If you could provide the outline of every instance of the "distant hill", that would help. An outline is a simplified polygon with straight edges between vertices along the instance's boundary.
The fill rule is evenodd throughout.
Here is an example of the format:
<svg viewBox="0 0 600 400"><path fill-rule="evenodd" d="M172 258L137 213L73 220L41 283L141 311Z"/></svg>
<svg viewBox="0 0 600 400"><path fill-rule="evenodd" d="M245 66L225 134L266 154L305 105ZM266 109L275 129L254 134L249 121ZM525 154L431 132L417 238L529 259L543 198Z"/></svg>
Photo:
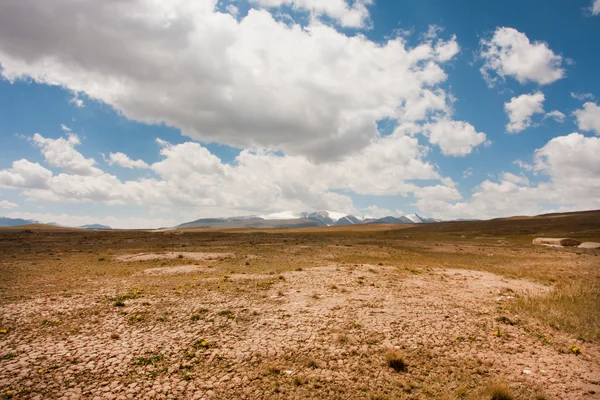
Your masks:
<svg viewBox="0 0 600 400"><path fill-rule="evenodd" d="M109 226L98 224L88 224L90 225L85 225L79 226L79 228L90 229L99 229L105 230L109 230L113 229Z"/></svg>
<svg viewBox="0 0 600 400"><path fill-rule="evenodd" d="M40 222L39 221L16 218L0 217L0 226L4 227L17 226L36 224L40 224Z"/></svg>
<svg viewBox="0 0 600 400"><path fill-rule="evenodd" d="M39 221L17 218L0 217L0 227L26 226L29 225L38 225L59 227L66 228L73 228L53 222L44 223ZM109 226L98 224L90 224L77 227L75 228L94 229L101 229L108 230L113 229Z"/></svg>

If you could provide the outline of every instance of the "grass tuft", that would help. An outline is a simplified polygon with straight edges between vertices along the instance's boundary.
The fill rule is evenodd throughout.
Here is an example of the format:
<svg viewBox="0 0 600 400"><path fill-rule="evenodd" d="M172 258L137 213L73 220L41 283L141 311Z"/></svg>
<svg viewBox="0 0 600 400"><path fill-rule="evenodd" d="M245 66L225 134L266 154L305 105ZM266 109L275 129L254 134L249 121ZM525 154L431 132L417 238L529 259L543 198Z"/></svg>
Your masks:
<svg viewBox="0 0 600 400"><path fill-rule="evenodd" d="M514 400L515 398L511 391L506 384L502 383L493 383L486 388L484 392L487 399L492 400Z"/></svg>
<svg viewBox="0 0 600 400"><path fill-rule="evenodd" d="M388 366L397 372L407 372L407 366L402 355L398 351L390 349L386 354L386 361Z"/></svg>

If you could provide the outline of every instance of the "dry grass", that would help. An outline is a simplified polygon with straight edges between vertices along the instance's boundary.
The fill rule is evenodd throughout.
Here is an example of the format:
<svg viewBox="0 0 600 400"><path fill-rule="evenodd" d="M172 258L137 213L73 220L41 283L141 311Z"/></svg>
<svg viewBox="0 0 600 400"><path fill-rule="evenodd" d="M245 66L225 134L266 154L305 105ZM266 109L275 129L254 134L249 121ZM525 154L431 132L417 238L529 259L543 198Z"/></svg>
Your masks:
<svg viewBox="0 0 600 400"><path fill-rule="evenodd" d="M29 321L7 323L0 317L0 331L7 327L9 339L25 331L50 337L83 335L107 319L125 329L106 328L101 337L115 344L132 342L129 334L174 325L197 330L207 338L193 337L180 353L136 353L138 376L166 377L165 364L193 366L190 370L171 372L185 380L206 381L209 373L218 376L240 372L262 377L248 384L267 392L271 390L281 398L365 398L413 399L438 398L474 400L535 399L531 385L517 386L515 377L469 356L469 351L489 342L496 355L516 344L537 342L531 335L520 335L526 326L534 326L544 335L554 338L561 335L554 328L593 343L573 342L581 347L582 355L562 354L581 363L593 354L600 340L600 252L591 250L533 247L530 240L537 235L570 236L588 241L600 238L600 212L597 216L553 217L395 227L360 227L323 229L228 232L213 230L186 232L179 234L137 231L92 232L79 230L51 230L35 233L0 229L0 303L8 308L39 299L48 299L50 305L73 298L82 305L55 316L40 315ZM543 283L553 290L525 296L499 289L513 298L487 307L487 313L465 316L480 321L469 331L439 331L437 340L455 349L460 361L442 357L437 346L429 348L400 340L386 343L370 321L385 318L387 300L406 296L404 282L462 282L458 272L445 269L479 270ZM266 332L277 333L298 318L329 307L334 330L321 329L309 342L310 347L302 352L245 360L242 368L236 355L229 353L228 331L242 337L259 321L264 321ZM232 257L197 261L202 269L192 274L149 276L140 273L151 268L171 268L183 265L180 258L119 263L118 256L148 252L181 252L184 247L186 252L232 253ZM343 279L317 282L300 293L297 281L317 274L323 265ZM398 318L390 328L392 337L402 337L412 322ZM325 372L334 374L348 370L352 384L323 380ZM554 339L552 344L541 343L531 351L558 353ZM497 376L511 383L513 394L505 384L485 386L489 378ZM0 353L1 362L10 362L16 350L9 348ZM339 311L343 299L353 298L349 315ZM384 288L392 297L361 298ZM454 313L443 313L451 330L455 326ZM393 350L384 355L386 347L398 345L403 353ZM500 338L491 336L495 328L507 333ZM235 301L240 297L248 300L241 308ZM284 305L299 305L295 314ZM42 318L62 323L42 324Z"/></svg>
<svg viewBox="0 0 600 400"><path fill-rule="evenodd" d="M524 312L535 317L554 329L562 330L577 336L579 340L600 342L600 279L582 280L578 279L561 283L548 293L523 297L515 304L516 310Z"/></svg>
<svg viewBox="0 0 600 400"><path fill-rule="evenodd" d="M515 397L509 387L504 383L492 383L484 389L483 394L485 399L494 400L515 400Z"/></svg>
<svg viewBox="0 0 600 400"><path fill-rule="evenodd" d="M407 372L407 365L401 353L395 350L389 349L386 354L386 362L388 366L397 372Z"/></svg>

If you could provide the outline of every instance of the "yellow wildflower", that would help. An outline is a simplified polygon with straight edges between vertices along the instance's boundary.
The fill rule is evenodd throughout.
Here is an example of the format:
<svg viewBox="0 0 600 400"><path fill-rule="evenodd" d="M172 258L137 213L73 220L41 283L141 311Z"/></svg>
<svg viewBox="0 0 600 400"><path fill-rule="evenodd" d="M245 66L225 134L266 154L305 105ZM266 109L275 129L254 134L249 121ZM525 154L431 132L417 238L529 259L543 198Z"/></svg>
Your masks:
<svg viewBox="0 0 600 400"><path fill-rule="evenodd" d="M577 355L580 355L582 353L581 349L577 346L575 345L571 345L570 350L573 353Z"/></svg>

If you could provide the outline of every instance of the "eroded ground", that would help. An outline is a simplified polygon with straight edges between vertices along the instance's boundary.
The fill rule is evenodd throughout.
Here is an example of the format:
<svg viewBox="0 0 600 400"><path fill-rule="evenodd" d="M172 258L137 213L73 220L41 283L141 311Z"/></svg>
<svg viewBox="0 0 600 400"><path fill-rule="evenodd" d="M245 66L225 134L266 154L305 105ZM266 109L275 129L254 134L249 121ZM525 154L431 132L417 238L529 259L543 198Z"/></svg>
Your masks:
<svg viewBox="0 0 600 400"><path fill-rule="evenodd" d="M600 361L597 343L540 323L537 319L514 312L512 302L529 294L551 291L553 282L576 274L594 276L599 252L535 248L500 238L422 238L386 233L355 235L264 234L108 232L15 232L0 235L2 305L0 327L8 331L0 336L0 388L6 398L123 399L127 398L210 399L286 399L290 398L373 399L483 399L486 386L503 381L518 399L600 399ZM385 356L390 348L402 354L408 370L397 372L387 366ZM583 351L575 355L573 345Z"/></svg>

